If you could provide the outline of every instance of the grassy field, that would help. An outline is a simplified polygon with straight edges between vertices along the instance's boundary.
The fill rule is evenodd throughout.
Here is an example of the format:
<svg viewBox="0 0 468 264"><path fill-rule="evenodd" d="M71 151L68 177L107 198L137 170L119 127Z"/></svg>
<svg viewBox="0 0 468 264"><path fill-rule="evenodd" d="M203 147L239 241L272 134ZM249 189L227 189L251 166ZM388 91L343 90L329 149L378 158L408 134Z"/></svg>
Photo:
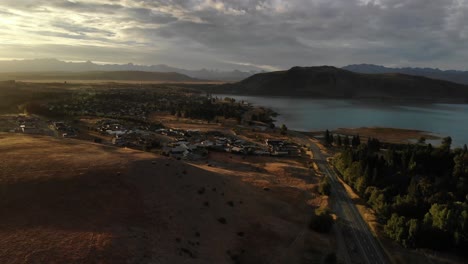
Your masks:
<svg viewBox="0 0 468 264"><path fill-rule="evenodd" d="M311 175L301 162L296 160L259 158L249 160L223 153L214 153L210 158L210 163L191 164L176 160L124 148L120 149L76 140L2 133L0 137L0 152L2 156L0 175L0 263L234 263L303 263L307 260L314 259L318 260L330 250L331 235L322 235L308 230L307 226L312 206L320 205L320 200L314 193L314 181L306 177Z"/></svg>

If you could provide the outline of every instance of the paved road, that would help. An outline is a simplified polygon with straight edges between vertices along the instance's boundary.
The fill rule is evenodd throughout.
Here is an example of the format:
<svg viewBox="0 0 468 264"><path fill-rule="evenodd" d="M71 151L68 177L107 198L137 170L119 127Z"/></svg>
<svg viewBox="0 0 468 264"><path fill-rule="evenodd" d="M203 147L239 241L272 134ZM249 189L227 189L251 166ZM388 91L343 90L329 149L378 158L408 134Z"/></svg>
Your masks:
<svg viewBox="0 0 468 264"><path fill-rule="evenodd" d="M334 203L333 209L341 221L342 219L343 226L339 228L338 232L341 232L345 238L348 250L352 256L343 256L346 262L358 262L371 264L390 263L387 258L380 245L370 230L366 222L364 221L355 205L349 197L344 188L338 180L338 177L334 171L328 164L325 157L317 145L311 142L310 146L316 162L320 170L330 179L332 187L332 195Z"/></svg>

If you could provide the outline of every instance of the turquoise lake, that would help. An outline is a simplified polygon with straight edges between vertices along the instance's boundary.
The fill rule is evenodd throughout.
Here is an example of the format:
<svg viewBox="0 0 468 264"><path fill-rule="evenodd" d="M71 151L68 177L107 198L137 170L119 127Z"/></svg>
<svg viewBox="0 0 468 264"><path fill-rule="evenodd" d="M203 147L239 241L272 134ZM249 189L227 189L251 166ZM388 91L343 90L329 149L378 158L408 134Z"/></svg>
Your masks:
<svg viewBox="0 0 468 264"><path fill-rule="evenodd" d="M375 127L387 127L422 130L444 136L452 136L454 146L460 146L468 143L468 104L441 104L387 103L367 101L349 100L315 99L309 99L277 97L224 95L217 94L212 96L223 97L227 96L239 100L243 100L258 106L268 107L279 114L276 120L276 125L284 124L290 129L302 131L307 131L342 128Z"/></svg>

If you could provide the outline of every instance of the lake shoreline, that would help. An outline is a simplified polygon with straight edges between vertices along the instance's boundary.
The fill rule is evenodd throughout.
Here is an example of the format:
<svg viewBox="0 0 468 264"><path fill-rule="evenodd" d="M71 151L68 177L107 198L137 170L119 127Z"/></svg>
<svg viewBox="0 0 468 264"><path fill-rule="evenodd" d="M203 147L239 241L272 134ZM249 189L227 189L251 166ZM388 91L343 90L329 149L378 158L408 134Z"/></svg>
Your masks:
<svg viewBox="0 0 468 264"><path fill-rule="evenodd" d="M468 100L461 98L410 98L388 97L336 97L314 96L307 96L309 95L301 96L275 95L259 94L248 94L222 93L218 94L216 93L212 93L213 96L232 97L260 97L267 98L284 99L291 100L298 99L321 100L336 100L355 101L359 101L367 103L398 104L396 103L405 104L421 105L440 104L447 104L464 105L468 105Z"/></svg>
<svg viewBox="0 0 468 264"><path fill-rule="evenodd" d="M359 128L385 128L386 130L399 129L393 137L390 132L380 129L378 134L370 133L373 137L388 138L388 141L395 142L416 143L421 136L425 137L427 143L438 145L440 138L449 136L453 138L452 146L461 147L468 142L468 104L439 104L419 102L384 102L373 100L338 100L280 97L237 96L224 94L213 95L213 96L230 97L256 106L260 106L271 109L280 115L274 117L276 127L284 124L291 130L305 132L330 130L335 131L346 127L347 133L357 134Z"/></svg>

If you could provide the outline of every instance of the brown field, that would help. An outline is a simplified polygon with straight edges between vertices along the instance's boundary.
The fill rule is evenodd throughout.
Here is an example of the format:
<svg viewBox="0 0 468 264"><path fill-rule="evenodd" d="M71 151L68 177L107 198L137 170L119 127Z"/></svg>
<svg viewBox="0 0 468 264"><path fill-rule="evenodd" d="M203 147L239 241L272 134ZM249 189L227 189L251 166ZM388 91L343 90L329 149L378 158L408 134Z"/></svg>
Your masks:
<svg viewBox="0 0 468 264"><path fill-rule="evenodd" d="M256 129L243 128L245 129L239 129L239 137L245 140L249 141L253 141L260 144L265 144L265 140L267 139L280 140L287 140L291 139L287 136L283 135L281 135L279 131L275 132L269 131L259 131Z"/></svg>
<svg viewBox="0 0 468 264"><path fill-rule="evenodd" d="M0 263L233 263L236 259L241 263L307 263L304 261L317 261L334 247L329 236L308 231L307 225L312 208L322 203L313 193L315 181L308 178L312 176L300 160L256 158L249 160L223 153L213 153L207 163L190 164L172 159L133 150L110 147L69 139L63 140L46 137L0 133Z"/></svg>
<svg viewBox="0 0 468 264"><path fill-rule="evenodd" d="M211 171L226 175L232 176L259 188L273 190L272 195L280 196L293 203L300 201L307 201L307 203L296 205L303 206L305 210L308 206L316 207L320 207L324 198L317 194L316 189L319 181L317 177L314 177L314 170L308 168L305 159L295 158L297 159L254 156L247 156L216 152L209 152L208 162L198 162L195 166Z"/></svg>
<svg viewBox="0 0 468 264"><path fill-rule="evenodd" d="M184 118L179 118L169 113L164 113L158 112L153 114L149 117L149 121L156 123L162 123L167 127L175 129L192 130L198 130L203 132L210 131L219 131L228 134L232 134L231 128L227 126L223 126L223 125L219 123L209 122L201 120Z"/></svg>
<svg viewBox="0 0 468 264"><path fill-rule="evenodd" d="M417 140L422 137L424 137L428 140L436 140L441 138L426 131L403 129L392 128L374 127L363 127L359 128L340 128L332 132L347 135L360 135L361 139L368 140L366 139L370 137L379 139L381 141L391 143L408 143L412 141Z"/></svg>

